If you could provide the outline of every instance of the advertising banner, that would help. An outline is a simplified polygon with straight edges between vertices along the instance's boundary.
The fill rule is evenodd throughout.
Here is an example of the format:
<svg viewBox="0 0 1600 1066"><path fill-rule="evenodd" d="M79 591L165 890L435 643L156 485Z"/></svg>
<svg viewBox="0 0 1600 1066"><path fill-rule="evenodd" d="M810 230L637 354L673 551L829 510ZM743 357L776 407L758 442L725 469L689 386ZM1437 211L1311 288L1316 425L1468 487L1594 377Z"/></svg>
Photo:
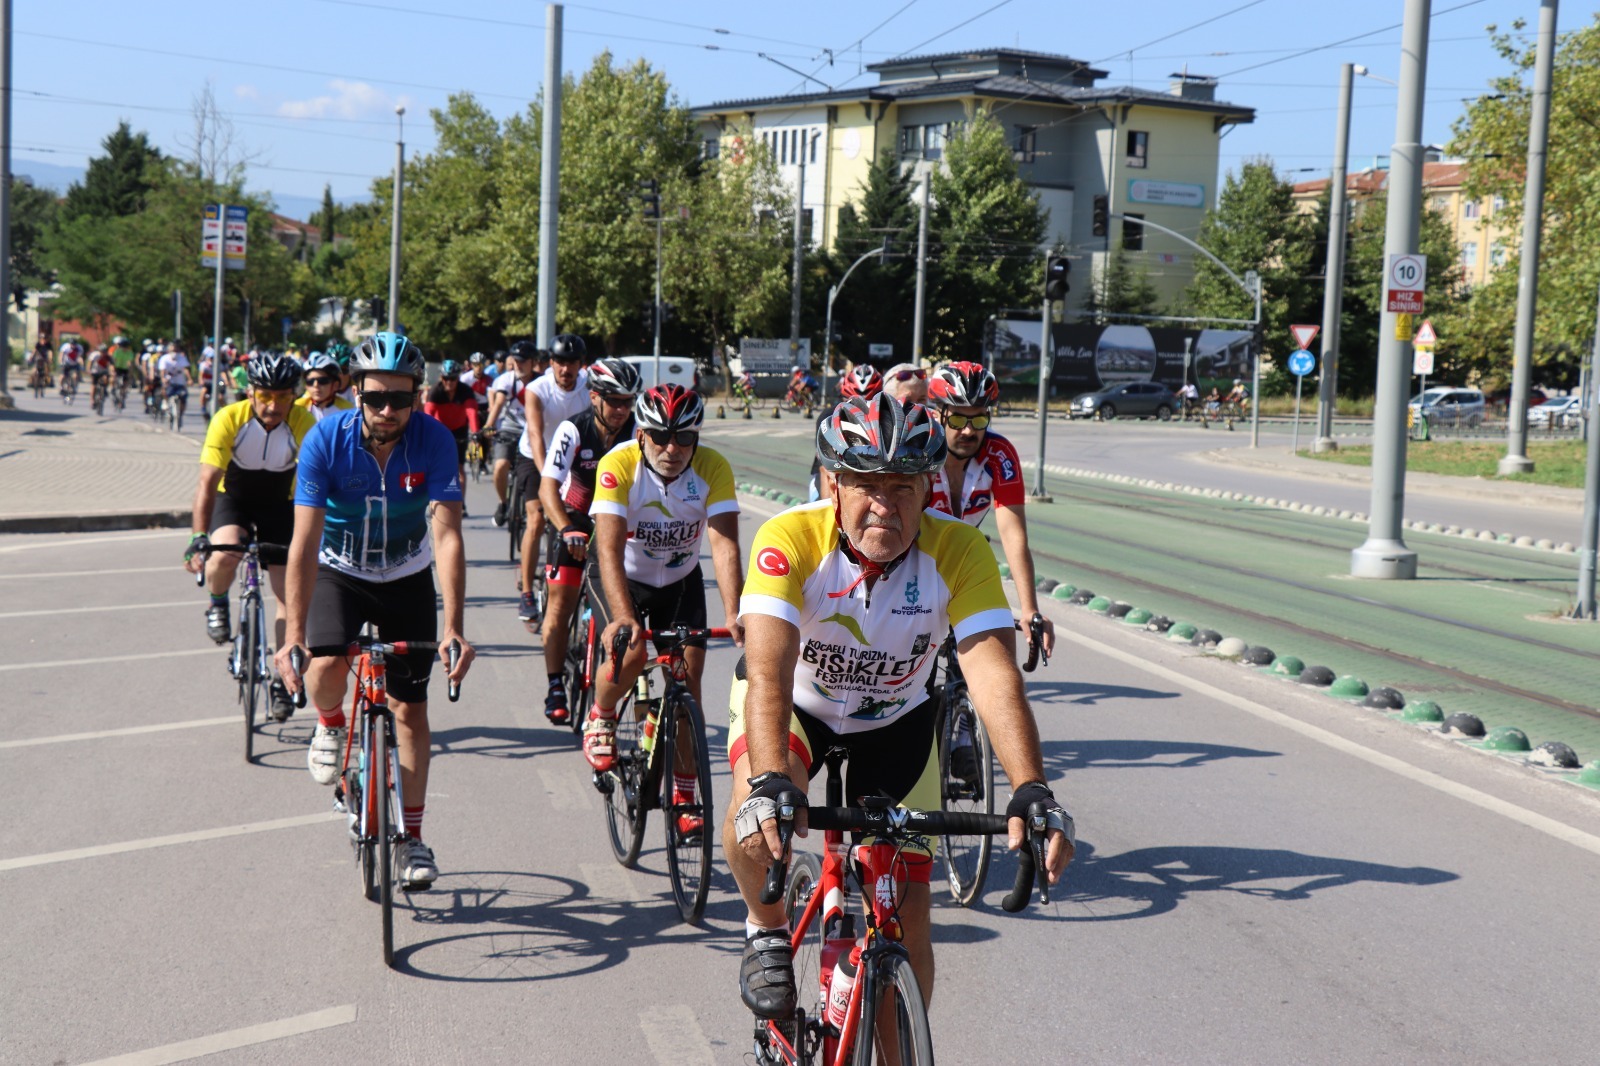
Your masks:
<svg viewBox="0 0 1600 1066"><path fill-rule="evenodd" d="M1215 385L1230 388L1233 378L1250 379L1254 336L1249 329L1187 329L1125 325L1095 325L1070 323L1051 326L1052 357L1051 382L1058 395L1073 395L1127 382L1153 381L1177 390L1186 380L1194 382L1204 391ZM1002 386L1037 384L1039 359L1039 321L996 320L992 336L986 339L985 356Z"/></svg>

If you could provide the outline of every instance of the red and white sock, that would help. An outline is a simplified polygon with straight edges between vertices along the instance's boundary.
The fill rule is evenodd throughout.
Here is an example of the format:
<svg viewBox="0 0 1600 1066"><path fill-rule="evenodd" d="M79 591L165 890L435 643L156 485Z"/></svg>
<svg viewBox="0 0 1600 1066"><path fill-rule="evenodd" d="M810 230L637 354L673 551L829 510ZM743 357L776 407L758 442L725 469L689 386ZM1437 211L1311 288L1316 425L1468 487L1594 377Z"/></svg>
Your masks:
<svg viewBox="0 0 1600 1066"><path fill-rule="evenodd" d="M675 797L681 802L693 802L697 781L697 774L683 774L675 771L673 776Z"/></svg>
<svg viewBox="0 0 1600 1066"><path fill-rule="evenodd" d="M345 726L346 720L342 706L336 704L332 709L317 708L318 722L321 726L331 729Z"/></svg>
<svg viewBox="0 0 1600 1066"><path fill-rule="evenodd" d="M422 837L422 825L424 814L424 806L408 807L403 807L403 821L405 834L420 841Z"/></svg>

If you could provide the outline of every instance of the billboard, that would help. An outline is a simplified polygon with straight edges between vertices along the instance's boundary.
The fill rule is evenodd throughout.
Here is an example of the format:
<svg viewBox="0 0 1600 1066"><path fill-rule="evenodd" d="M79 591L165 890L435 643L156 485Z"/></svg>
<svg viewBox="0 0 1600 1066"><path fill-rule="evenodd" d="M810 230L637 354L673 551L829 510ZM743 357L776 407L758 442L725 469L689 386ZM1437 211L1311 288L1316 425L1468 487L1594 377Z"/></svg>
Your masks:
<svg viewBox="0 0 1600 1066"><path fill-rule="evenodd" d="M1050 379L1055 393L1073 395L1127 382L1154 381L1176 390L1190 380L1206 391L1214 384L1227 387L1234 378L1250 379L1254 336L1249 329L1184 329L1121 324L1105 325L1066 323L1051 326L1052 365ZM1037 319L995 320L995 329L986 337L985 358L1002 385L1037 385L1040 326Z"/></svg>

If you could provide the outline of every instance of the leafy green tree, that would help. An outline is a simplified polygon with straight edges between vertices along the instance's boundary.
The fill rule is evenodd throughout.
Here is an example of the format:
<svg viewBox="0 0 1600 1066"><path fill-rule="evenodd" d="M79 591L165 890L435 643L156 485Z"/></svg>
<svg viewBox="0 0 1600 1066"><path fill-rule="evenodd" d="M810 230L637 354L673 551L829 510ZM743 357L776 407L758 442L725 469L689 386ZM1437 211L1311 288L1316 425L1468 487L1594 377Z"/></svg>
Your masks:
<svg viewBox="0 0 1600 1066"><path fill-rule="evenodd" d="M145 131L134 134L125 120L102 141L103 154L90 160L83 181L71 185L60 210L61 221L70 223L82 218L119 218L134 214L143 209L157 179L154 169L163 159L161 152L151 144Z"/></svg>
<svg viewBox="0 0 1600 1066"><path fill-rule="evenodd" d="M1123 315L1151 315L1159 313L1160 297L1145 268L1131 260L1124 249L1119 246L1114 248L1106 259L1102 271L1094 278L1086 309L1102 322L1113 322Z"/></svg>
<svg viewBox="0 0 1600 1066"><path fill-rule="evenodd" d="M1535 378L1552 382L1572 377L1578 352L1593 332L1595 295L1600 283L1600 256L1595 255L1595 233L1600 217L1600 95L1600 15L1590 23L1560 37L1554 60L1535 329ZM1510 376L1513 327L1520 260L1517 249L1525 216L1524 188L1531 106L1531 72L1536 50L1531 36L1520 41L1510 34L1496 34L1492 40L1509 70L1491 82L1490 91L1472 102L1454 125L1451 151L1467 159L1466 196L1504 199L1495 211L1495 222L1510 229L1507 259L1442 334L1439 357L1450 357L1481 377L1490 388L1503 386ZM1511 27L1514 32L1524 28L1520 19Z"/></svg>
<svg viewBox="0 0 1600 1066"><path fill-rule="evenodd" d="M885 149L872 161L861 189L860 203L846 203L839 211L834 248L826 263L829 286L836 282L859 256L892 241L893 257L869 259L857 268L835 302L834 323L841 336L840 353L855 362L865 362L868 343L893 343L896 356L891 362L908 358L912 350L913 314L915 291L915 254L918 214L910 173L901 169L893 149Z"/></svg>
<svg viewBox="0 0 1600 1066"><path fill-rule="evenodd" d="M952 133L945 152L945 167L932 171L931 192L935 205L930 213L931 238L938 243L936 257L930 257L930 290L926 306L924 350L938 357L976 358L981 349L983 321L998 308L1031 305L1042 291L1043 263L1042 246L1047 230L1047 215L1020 177L1004 128L982 107L969 123Z"/></svg>
<svg viewBox="0 0 1600 1066"><path fill-rule="evenodd" d="M49 269L43 258L43 242L48 231L53 227L58 208L57 199L51 191L14 177L12 181L11 206L11 276L13 287L19 289L40 289L49 283Z"/></svg>
<svg viewBox="0 0 1600 1066"><path fill-rule="evenodd" d="M319 229L322 245L326 246L332 242L335 236L337 221L337 208L331 192L331 185L325 183L324 197L319 218Z"/></svg>
<svg viewBox="0 0 1600 1066"><path fill-rule="evenodd" d="M1313 299L1320 308L1320 290L1315 275L1321 265L1312 263L1317 244L1314 219L1295 210L1290 183L1278 177L1269 158L1246 160L1239 173L1228 172L1217 205L1208 209L1195 240L1241 277L1249 270L1256 270L1262 278L1262 327L1264 355L1287 354L1291 341L1289 325L1302 319ZM1194 280L1186 291L1187 314L1235 319L1253 318L1254 298L1207 258L1197 256ZM1347 335L1344 347L1348 349L1352 338Z"/></svg>

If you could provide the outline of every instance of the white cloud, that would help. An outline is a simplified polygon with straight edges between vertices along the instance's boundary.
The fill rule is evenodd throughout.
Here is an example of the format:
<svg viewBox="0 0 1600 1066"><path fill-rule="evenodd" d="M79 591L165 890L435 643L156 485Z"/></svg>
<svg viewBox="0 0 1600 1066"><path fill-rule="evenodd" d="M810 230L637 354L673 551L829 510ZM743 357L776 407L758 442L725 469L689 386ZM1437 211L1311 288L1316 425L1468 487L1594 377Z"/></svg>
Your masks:
<svg viewBox="0 0 1600 1066"><path fill-rule="evenodd" d="M241 84L234 87L234 93L239 98L247 100L258 100L260 97L260 91L255 86L247 84Z"/></svg>
<svg viewBox="0 0 1600 1066"><path fill-rule="evenodd" d="M359 118L392 112L396 104L405 105L409 100L405 97L393 97L367 83L334 79L328 83L332 93L303 100L285 101L278 106L277 114L293 118Z"/></svg>

